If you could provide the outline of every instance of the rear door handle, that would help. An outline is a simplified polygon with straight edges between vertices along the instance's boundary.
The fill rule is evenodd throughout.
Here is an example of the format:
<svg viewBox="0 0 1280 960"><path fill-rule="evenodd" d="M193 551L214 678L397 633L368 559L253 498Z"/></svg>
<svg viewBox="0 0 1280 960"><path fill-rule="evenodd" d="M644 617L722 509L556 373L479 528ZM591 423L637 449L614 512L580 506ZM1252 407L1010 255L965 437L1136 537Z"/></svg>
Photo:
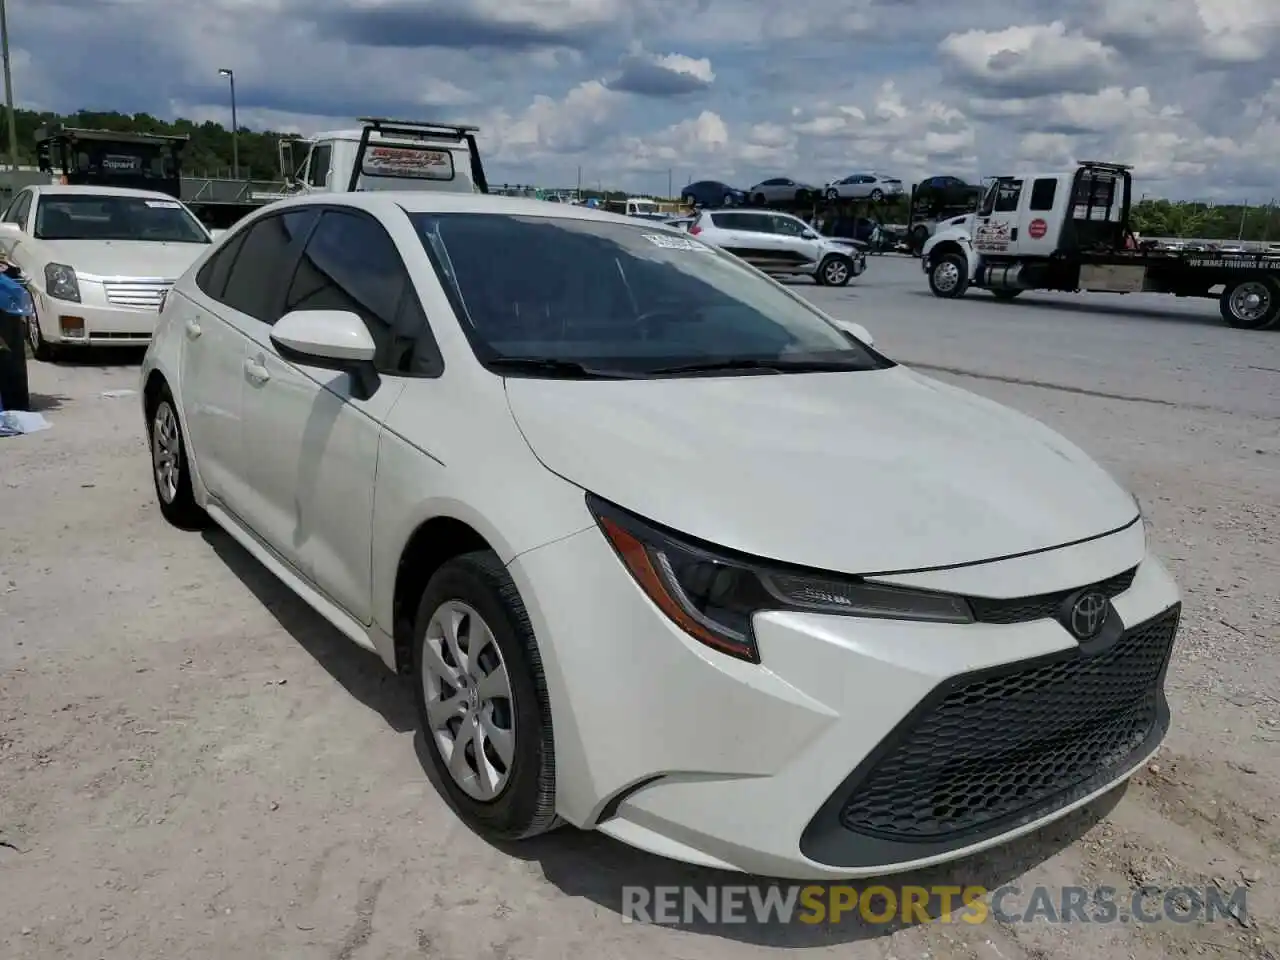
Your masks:
<svg viewBox="0 0 1280 960"><path fill-rule="evenodd" d="M200 336L202 332L200 325L193 318L186 321L185 327L186 333L189 338L194 340Z"/></svg>
<svg viewBox="0 0 1280 960"><path fill-rule="evenodd" d="M257 360L249 359L245 361L244 367L247 375L253 382L261 384L267 382L270 378L270 373L264 364Z"/></svg>

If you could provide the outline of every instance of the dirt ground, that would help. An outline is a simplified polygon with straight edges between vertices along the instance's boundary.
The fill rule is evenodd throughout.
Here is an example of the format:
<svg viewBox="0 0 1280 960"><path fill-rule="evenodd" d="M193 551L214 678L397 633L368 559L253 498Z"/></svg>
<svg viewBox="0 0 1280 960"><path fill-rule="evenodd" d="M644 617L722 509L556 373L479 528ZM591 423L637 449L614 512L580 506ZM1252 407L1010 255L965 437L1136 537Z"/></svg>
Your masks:
<svg viewBox="0 0 1280 960"><path fill-rule="evenodd" d="M1090 450L1136 490L1148 513L1149 532L1185 591L1186 613L1169 685L1175 725L1161 756L1124 791L1032 837L909 882L998 885L1248 886L1248 913L1210 923L1100 924L756 925L665 927L622 922L623 884L736 883L739 878L660 861L597 835L566 830L512 849L496 849L460 826L424 773L408 691L372 657L342 639L222 534L184 534L166 526L154 505L137 397L102 394L136 387L136 357L32 368L32 388L52 430L0 442L0 953L2 960L163 960L243 957L247 960L555 960L590 956L624 960L739 960L794 949L831 958L1059 958L1280 957L1280 651L1280 336L1236 333L1216 325L1211 305L1201 319L1125 318L975 301L895 319L887 305L904 295L869 278L858 292L823 292L832 308L857 307L886 350L918 363L981 374L937 374L1040 417ZM1133 374L1107 391L1048 381L1115 370L1123 362ZM1075 352L1035 353L1062 323L1073 323ZM1123 349L1104 331L1126 323ZM1243 376L1256 385L1232 405ZM1003 377L982 365L997 355ZM963 345L954 335L973 316Z"/></svg>

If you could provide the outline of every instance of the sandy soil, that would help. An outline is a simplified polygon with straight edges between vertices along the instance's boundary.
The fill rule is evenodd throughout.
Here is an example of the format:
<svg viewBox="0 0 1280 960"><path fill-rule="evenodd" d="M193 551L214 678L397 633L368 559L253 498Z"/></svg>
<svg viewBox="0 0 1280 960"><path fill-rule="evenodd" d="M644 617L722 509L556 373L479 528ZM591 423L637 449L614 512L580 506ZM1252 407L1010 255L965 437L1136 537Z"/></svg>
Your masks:
<svg viewBox="0 0 1280 960"><path fill-rule="evenodd" d="M222 534L186 535L167 527L154 507L137 398L102 395L136 386L136 357L32 368L32 386L53 429L0 443L0 953L5 960L232 958L307 960L536 960L588 956L625 960L728 960L805 947L814 958L1059 958L1279 957L1280 759L1280 335L1238 333L1218 326L1213 305L1109 302L1039 298L1004 306L977 295L953 305L913 296L923 282L914 263L881 258L859 287L810 293L833 310L851 310L895 356L953 372L938 375L1027 411L1072 436L1135 488L1147 508L1150 533L1186 591L1186 617L1169 683L1176 725L1159 759L1125 790L1042 833L914 881L983 885L1248 886L1248 915L1207 924L933 924L908 927L740 925L675 929L621 922L621 885L742 882L636 853L602 837L567 830L513 849L495 849L458 824L424 773L408 692L371 656L348 644Z"/></svg>

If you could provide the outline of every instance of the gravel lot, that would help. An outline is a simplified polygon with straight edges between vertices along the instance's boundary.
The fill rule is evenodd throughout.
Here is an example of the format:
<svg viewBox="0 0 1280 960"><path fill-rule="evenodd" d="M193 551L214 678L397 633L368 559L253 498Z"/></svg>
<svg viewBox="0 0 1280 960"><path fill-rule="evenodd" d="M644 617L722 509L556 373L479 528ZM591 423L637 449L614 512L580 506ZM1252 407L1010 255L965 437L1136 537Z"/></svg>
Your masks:
<svg viewBox="0 0 1280 960"><path fill-rule="evenodd" d="M845 290L796 289L868 326L887 353L1043 419L1085 447L1139 492L1152 535L1186 592L1185 623L1170 680L1176 727L1158 761L1117 796L1036 836L915 881L975 884L1249 885L1249 916L1211 924L870 926L669 928L622 923L620 885L741 882L633 852L599 836L563 831L515 849L495 849L460 826L423 773L408 692L370 656L343 640L222 535L185 535L166 526L154 506L137 398L102 394L136 387L136 358L102 357L68 366L33 365L31 383L52 430L0 442L0 958L169 960L227 957L350 960L541 960L585 956L625 960L728 960L808 947L806 956L851 958L1280 957L1280 823L1275 812L1280 779L1280 334L1234 332L1220 323L1215 303L1164 298L1030 295L1006 305L977 292L956 303L930 298L916 260L872 257L868 275Z"/></svg>

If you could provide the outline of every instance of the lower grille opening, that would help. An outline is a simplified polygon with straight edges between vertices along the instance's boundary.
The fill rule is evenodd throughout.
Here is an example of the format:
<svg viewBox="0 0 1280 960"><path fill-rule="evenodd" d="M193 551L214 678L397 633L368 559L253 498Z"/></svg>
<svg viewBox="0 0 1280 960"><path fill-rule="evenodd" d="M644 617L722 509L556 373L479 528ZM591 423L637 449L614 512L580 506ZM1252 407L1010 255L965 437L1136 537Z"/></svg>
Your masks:
<svg viewBox="0 0 1280 960"><path fill-rule="evenodd" d="M844 829L888 840L908 842L940 842L991 829L1033 811L1065 804L1084 784L1117 776L1147 741L1159 719L1163 677L1177 628L1181 608L1175 606L1160 616L1125 632L1110 648L1089 656L1078 651L1020 669L961 678L939 691L889 737L839 813Z"/></svg>

